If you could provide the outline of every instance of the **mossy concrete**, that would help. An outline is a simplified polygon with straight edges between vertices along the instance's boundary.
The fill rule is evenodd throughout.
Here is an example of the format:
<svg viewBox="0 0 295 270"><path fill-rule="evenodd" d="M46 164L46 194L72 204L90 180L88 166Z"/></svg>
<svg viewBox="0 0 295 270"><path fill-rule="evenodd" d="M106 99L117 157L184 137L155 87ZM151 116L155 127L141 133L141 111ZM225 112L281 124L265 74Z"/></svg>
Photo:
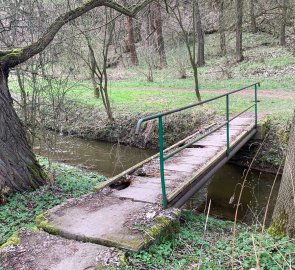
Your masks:
<svg viewBox="0 0 295 270"><path fill-rule="evenodd" d="M151 243L160 241L162 239L167 239L171 238L174 234L179 232L180 228L180 224L179 219L180 221L181 210L176 208L172 209L164 210L154 219L154 224L148 228L145 232L145 236L144 237L146 246L150 245Z"/></svg>
<svg viewBox="0 0 295 270"><path fill-rule="evenodd" d="M263 116L258 122L257 129L257 131L253 139L258 140L263 140L265 137L270 127L270 119L268 115Z"/></svg>
<svg viewBox="0 0 295 270"><path fill-rule="evenodd" d="M9 246L13 245L17 245L21 243L21 240L19 236L19 231L15 231L17 232L14 232L12 236L8 238L8 239L1 247L0 245L0 250L1 250Z"/></svg>
<svg viewBox="0 0 295 270"><path fill-rule="evenodd" d="M179 225L180 210L169 210L161 211L161 206L144 202L135 201L130 199L117 198L111 194L106 195L102 195L98 193L93 193L79 199L73 200L73 199L42 214L37 217L36 221L36 225L49 233L59 235L65 238L107 246L137 251L147 246L154 241L167 236L176 232ZM145 230L138 230L138 226L145 227ZM153 217L149 217L152 212Z"/></svg>
<svg viewBox="0 0 295 270"><path fill-rule="evenodd" d="M41 228L48 232L48 233L52 234L57 235L59 231L57 231L59 230L50 224L49 223L47 219L47 212L45 212L37 216L35 221L37 228Z"/></svg>

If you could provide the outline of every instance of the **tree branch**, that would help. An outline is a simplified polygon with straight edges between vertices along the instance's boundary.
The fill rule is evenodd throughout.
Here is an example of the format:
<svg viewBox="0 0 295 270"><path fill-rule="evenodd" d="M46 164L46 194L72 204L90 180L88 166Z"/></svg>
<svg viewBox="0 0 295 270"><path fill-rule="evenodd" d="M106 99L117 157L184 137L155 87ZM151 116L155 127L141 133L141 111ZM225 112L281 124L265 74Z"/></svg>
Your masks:
<svg viewBox="0 0 295 270"><path fill-rule="evenodd" d="M0 51L0 67L4 66L7 68L11 68L17 66L17 65L26 61L35 55L43 51L51 42L60 29L66 24L71 21L79 17L85 13L97 7L104 6L111 8L127 16L134 17L138 12L149 4L155 0L143 0L139 3L132 7L125 7L119 4L114 0L91 0L79 7L64 13L57 18L47 29L40 39L35 42L24 48L18 49L14 49L7 51Z"/></svg>

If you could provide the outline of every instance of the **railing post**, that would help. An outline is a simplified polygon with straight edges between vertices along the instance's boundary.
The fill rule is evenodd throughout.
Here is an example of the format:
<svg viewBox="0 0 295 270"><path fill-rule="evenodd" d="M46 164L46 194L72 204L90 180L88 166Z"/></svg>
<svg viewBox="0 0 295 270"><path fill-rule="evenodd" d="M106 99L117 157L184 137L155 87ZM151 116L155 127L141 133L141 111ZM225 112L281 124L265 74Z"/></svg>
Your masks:
<svg viewBox="0 0 295 270"><path fill-rule="evenodd" d="M226 130L227 146L227 150L226 152L228 157L230 153L230 132L229 128L230 124L229 113L229 95L226 95Z"/></svg>
<svg viewBox="0 0 295 270"><path fill-rule="evenodd" d="M159 116L158 119L158 129L160 154L160 174L161 178L162 196L162 203L164 210L167 206L167 202L166 189L165 183L164 166L164 147L163 128L163 121L162 116Z"/></svg>
<svg viewBox="0 0 295 270"><path fill-rule="evenodd" d="M256 83L254 87L255 103L255 127L257 127L258 123L258 106L257 102L258 104L257 95L257 85Z"/></svg>

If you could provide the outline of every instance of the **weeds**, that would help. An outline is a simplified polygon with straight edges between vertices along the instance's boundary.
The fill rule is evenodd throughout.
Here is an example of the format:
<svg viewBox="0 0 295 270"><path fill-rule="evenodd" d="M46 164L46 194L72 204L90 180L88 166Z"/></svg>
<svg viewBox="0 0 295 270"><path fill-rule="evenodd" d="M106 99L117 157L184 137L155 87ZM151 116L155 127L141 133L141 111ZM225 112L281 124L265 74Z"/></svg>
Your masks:
<svg viewBox="0 0 295 270"><path fill-rule="evenodd" d="M164 241L160 244L151 246L148 250L135 253L130 252L128 256L129 265L121 268L125 270L146 269L169 269L173 270L182 269L231 269L231 258L233 259L234 265L234 269L248 269L256 267L256 258L253 249L253 238L256 244L259 242L261 235L257 227L249 227L239 224L236 239L236 247L232 258L231 238L233 222L219 220L209 217L206 223L206 216L202 214L197 216L193 215L190 211L184 214L184 223L181 227L180 233L176 235L169 241ZM295 242L287 238L275 239L268 235L264 234L260 251L260 265L261 269L279 269L278 265L284 269L293 269L295 262L295 257L292 255L295 251ZM207 226L206 238L203 237L205 223Z"/></svg>
<svg viewBox="0 0 295 270"><path fill-rule="evenodd" d="M81 196L82 195L91 192L94 186L99 182L104 180L104 178L93 173L86 173L72 167L60 165L56 163L53 163L53 167L56 171L56 181L54 184L45 186L35 191L12 194L7 200L6 204L0 206L0 247L13 233L13 232L22 227L34 227L35 217L42 212L64 202L67 199ZM40 159L40 162L46 167L47 163L44 159Z"/></svg>

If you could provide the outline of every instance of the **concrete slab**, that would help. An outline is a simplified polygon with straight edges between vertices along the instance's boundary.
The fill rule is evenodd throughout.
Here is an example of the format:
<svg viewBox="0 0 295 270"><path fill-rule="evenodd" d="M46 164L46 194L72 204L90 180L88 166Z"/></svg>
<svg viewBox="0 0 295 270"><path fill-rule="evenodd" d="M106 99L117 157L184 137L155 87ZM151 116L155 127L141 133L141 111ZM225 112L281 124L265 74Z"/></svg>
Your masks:
<svg viewBox="0 0 295 270"><path fill-rule="evenodd" d="M89 243L84 243L66 239L56 236L51 235L45 232L40 231L32 232L25 229L21 229L19 235L20 243L16 245L11 245L4 248L0 251L1 259L0 268L15 270L62 270L69 269L73 270L96 269L107 269L111 266L118 266L120 263L119 256L123 256L123 253L119 250Z"/></svg>
<svg viewBox="0 0 295 270"><path fill-rule="evenodd" d="M147 245L159 237L167 228L171 223L169 218L160 229L154 231L158 233L150 237L153 230L149 231L150 226L157 224L157 215L162 209L161 204L140 202L135 201L131 199L123 199L116 197L114 191L111 191L106 194L100 194L103 192L93 193L78 199L69 200L65 203L50 210L37 218L36 222L38 227L43 229L48 232L59 235L65 238L70 239L94 243L106 246L118 247L136 251ZM138 228L145 228L143 231Z"/></svg>
<svg viewBox="0 0 295 270"><path fill-rule="evenodd" d="M211 147L201 148L190 148L184 149L181 153L183 152L185 156L202 157L211 157L221 148L219 147L209 146Z"/></svg>
<svg viewBox="0 0 295 270"><path fill-rule="evenodd" d="M117 190L113 191L112 196L114 196L120 198L124 198L131 199L135 201L145 202L152 203L160 203L161 196L162 192L161 189L161 185L158 185L157 188L153 187L147 183L145 184L141 184L129 186L128 188L121 190Z"/></svg>
<svg viewBox="0 0 295 270"><path fill-rule="evenodd" d="M47 212L46 222L42 227L42 222L37 225L47 231L52 232L51 227L57 234L66 238L71 239L90 242L107 246L111 246L124 248L132 250L137 250L141 248L144 242L142 234L130 230L125 224L127 222L131 215L136 215L144 208L145 203L139 202L135 202L131 200L123 200L119 198L108 196L104 196L99 193L93 193L80 199L70 200L64 204L53 208Z"/></svg>

